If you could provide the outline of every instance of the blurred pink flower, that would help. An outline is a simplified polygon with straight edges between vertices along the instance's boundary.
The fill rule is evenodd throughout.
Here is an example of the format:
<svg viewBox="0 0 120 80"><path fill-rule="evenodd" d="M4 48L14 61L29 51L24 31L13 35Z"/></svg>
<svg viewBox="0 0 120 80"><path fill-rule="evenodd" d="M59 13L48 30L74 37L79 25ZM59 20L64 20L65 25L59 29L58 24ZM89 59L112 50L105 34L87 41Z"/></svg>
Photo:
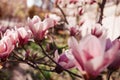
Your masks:
<svg viewBox="0 0 120 80"><path fill-rule="evenodd" d="M73 36L77 35L81 33L79 26L71 26L73 27L68 26L69 32L70 30L70 35Z"/></svg>
<svg viewBox="0 0 120 80"><path fill-rule="evenodd" d="M61 54L59 57L58 52L59 51L55 51L55 61L65 69L69 69L74 67L75 66L74 61L74 56L72 54L70 50L67 50ZM56 66L56 70L58 70L55 72L59 72L57 73L62 72L62 69L58 66Z"/></svg>
<svg viewBox="0 0 120 80"><path fill-rule="evenodd" d="M16 29L17 33L18 31L19 44L23 44L27 43L29 39L30 39L32 34L28 28L28 30L23 27Z"/></svg>
<svg viewBox="0 0 120 80"><path fill-rule="evenodd" d="M68 41L68 44L72 51L72 53L74 56L76 61L75 64L78 69L84 74L90 77L94 77L93 76L95 77L107 67L112 63L118 53L119 48L120 44L118 40L117 39L114 43L114 45L110 46L112 47L107 50L105 50L106 46L106 41L105 37L102 39L100 39L93 35L87 35L87 36L81 39L82 40L78 42L74 37L70 37Z"/></svg>
<svg viewBox="0 0 120 80"><path fill-rule="evenodd" d="M18 35L17 31L16 31L12 29L13 30L7 29L5 33L4 32L4 36L6 36L10 37L11 40L14 45L19 41L18 36Z"/></svg>
<svg viewBox="0 0 120 80"><path fill-rule="evenodd" d="M52 27L54 27L55 23L56 23L55 20L54 20L51 18L45 18L42 22L41 20L38 16L34 16L32 19L28 18L28 24L30 29L35 37L40 39L41 40L45 37L45 33L46 34L48 29Z"/></svg>
<svg viewBox="0 0 120 80"><path fill-rule="evenodd" d="M14 44L13 46L12 40L9 36L5 36L1 38L3 39L0 40L0 58L2 59L7 58L14 48Z"/></svg>
<svg viewBox="0 0 120 80"><path fill-rule="evenodd" d="M102 28L101 24L95 24L93 28L91 30L91 34L99 38L100 37L106 34L107 32L107 31L103 26Z"/></svg>

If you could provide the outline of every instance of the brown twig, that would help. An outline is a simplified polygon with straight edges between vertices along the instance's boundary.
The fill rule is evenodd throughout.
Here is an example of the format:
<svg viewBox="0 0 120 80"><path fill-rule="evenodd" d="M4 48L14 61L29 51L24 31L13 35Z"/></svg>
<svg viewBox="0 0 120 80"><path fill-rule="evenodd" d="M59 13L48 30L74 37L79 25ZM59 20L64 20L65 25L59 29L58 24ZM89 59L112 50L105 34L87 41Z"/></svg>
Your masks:
<svg viewBox="0 0 120 80"><path fill-rule="evenodd" d="M120 36L118 36L117 39L120 39Z"/></svg>
<svg viewBox="0 0 120 80"><path fill-rule="evenodd" d="M114 71L110 70L109 69L107 76L107 80L110 80L110 77Z"/></svg>
<svg viewBox="0 0 120 80"><path fill-rule="evenodd" d="M102 1L101 5L99 2L98 4L100 8L101 14L100 12L100 16L98 22L98 23L102 24L103 14L104 9L106 2L106 0L102 0Z"/></svg>
<svg viewBox="0 0 120 80"><path fill-rule="evenodd" d="M61 12L64 18L64 21L68 24L69 24L66 18L66 16L62 9L61 8L57 3L56 5L57 7Z"/></svg>
<svg viewBox="0 0 120 80"><path fill-rule="evenodd" d="M43 76L44 78L44 80L47 80L43 72L41 71L46 71L53 72L53 70L48 70L39 68L37 64L35 64L30 61L22 59L20 56L18 56L16 51L13 51L13 53L16 59L19 60L19 61L27 64L33 68L39 70Z"/></svg>

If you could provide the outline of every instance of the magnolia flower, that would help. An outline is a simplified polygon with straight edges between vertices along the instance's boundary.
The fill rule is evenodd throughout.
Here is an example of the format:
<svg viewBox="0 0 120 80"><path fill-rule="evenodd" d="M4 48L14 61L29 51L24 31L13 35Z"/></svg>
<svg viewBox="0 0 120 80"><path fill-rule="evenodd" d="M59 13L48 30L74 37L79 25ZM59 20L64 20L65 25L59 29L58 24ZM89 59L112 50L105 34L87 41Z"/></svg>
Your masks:
<svg viewBox="0 0 120 80"><path fill-rule="evenodd" d="M87 34L91 34L99 38L102 37L106 37L108 33L108 29L100 24L99 23L91 22L90 20L86 20L88 21L83 22L82 26L80 27L81 33L82 36L86 36Z"/></svg>
<svg viewBox="0 0 120 80"><path fill-rule="evenodd" d="M48 29L52 27L54 27L55 23L55 20L54 20L50 18L45 18L44 21L40 21L42 20L37 16L34 16L32 19L28 18L28 24L30 29L35 37L40 39L41 40L45 37L45 33L46 34Z"/></svg>
<svg viewBox="0 0 120 80"><path fill-rule="evenodd" d="M59 51L55 51L55 61L65 69L69 69L74 67L75 66L74 62L74 58L70 50L65 50L67 51L63 52L59 57L58 52ZM61 72L64 70L60 67L58 66L57 65L55 69L56 71L56 72L60 73Z"/></svg>
<svg viewBox="0 0 120 80"><path fill-rule="evenodd" d="M11 40L13 44L15 44L19 41L18 36L18 35L17 31L16 31L12 29L13 30L8 29L7 30L4 34L4 36L6 36L10 37Z"/></svg>
<svg viewBox="0 0 120 80"><path fill-rule="evenodd" d="M31 38L31 34L30 30L28 30L23 27L16 29L17 33L18 31L19 44L23 44L27 43L30 38Z"/></svg>
<svg viewBox="0 0 120 80"><path fill-rule="evenodd" d="M11 53L14 48L14 46L12 42L12 40L9 36L5 36L1 38L3 39L0 40L0 58L2 59L8 57L10 53Z"/></svg>
<svg viewBox="0 0 120 80"><path fill-rule="evenodd" d="M99 38L100 37L103 35L106 35L107 31L107 29L105 29L105 28L100 25L102 24L95 24L93 28L91 30L91 34Z"/></svg>
<svg viewBox="0 0 120 80"><path fill-rule="evenodd" d="M78 69L89 78L95 76L93 77L97 77L99 74L101 72L112 63L116 56L118 52L120 44L118 40L116 40L112 46L107 50L105 50L106 44L106 40L105 38L101 39L100 39L93 35L87 35L86 37L82 38L80 42L77 41L74 37L70 37L68 41L68 44L72 51L73 56L74 54L75 60L75 64Z"/></svg>
<svg viewBox="0 0 120 80"><path fill-rule="evenodd" d="M79 24L81 27L80 28L82 37L83 36L84 36L91 33L91 29L93 28L96 23L93 19L91 20L87 18L89 17L84 17L87 19L82 19Z"/></svg>
<svg viewBox="0 0 120 80"><path fill-rule="evenodd" d="M67 27L70 33L70 36L77 36L75 35L80 36L81 36L80 32L81 33L79 26L71 26L73 27L69 26Z"/></svg>

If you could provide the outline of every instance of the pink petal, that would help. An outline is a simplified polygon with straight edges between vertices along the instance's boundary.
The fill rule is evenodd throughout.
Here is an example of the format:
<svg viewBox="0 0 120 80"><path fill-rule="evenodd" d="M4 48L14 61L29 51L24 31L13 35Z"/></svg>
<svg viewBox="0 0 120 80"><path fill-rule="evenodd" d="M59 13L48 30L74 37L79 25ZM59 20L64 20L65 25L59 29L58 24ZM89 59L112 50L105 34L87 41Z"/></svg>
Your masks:
<svg viewBox="0 0 120 80"><path fill-rule="evenodd" d="M88 74L92 76L96 76L102 71L104 71L102 70L106 67L103 67L103 60L104 60L103 56L97 56L99 57L94 57L96 58L92 59L89 61L84 65L85 69L85 70Z"/></svg>
<svg viewBox="0 0 120 80"><path fill-rule="evenodd" d="M46 18L45 20L44 18L43 25L44 29L42 30L50 29L48 28L54 27L55 23L55 19L54 21L52 18Z"/></svg>
<svg viewBox="0 0 120 80"><path fill-rule="evenodd" d="M4 52L6 50L6 46L4 42L0 41L0 53Z"/></svg>
<svg viewBox="0 0 120 80"><path fill-rule="evenodd" d="M83 70L84 69L83 66L83 62L82 57L84 56L81 55L79 46L77 41L74 37L70 37L68 40L68 45L71 49L72 50L72 54L73 54L76 60L75 61L76 66L77 64L78 69Z"/></svg>
<svg viewBox="0 0 120 80"><path fill-rule="evenodd" d="M30 28L34 35L36 35L38 32L43 30L43 26L41 22L37 22L39 23L32 24L34 25L30 27Z"/></svg>
<svg viewBox="0 0 120 80"><path fill-rule="evenodd" d="M110 50L109 50L104 54L100 56L96 57L93 59L89 61L85 64L85 70L90 74L94 76L97 76L101 71L102 73L103 69L107 68L109 64L110 65L112 63L118 53L117 53L119 49L119 43L117 40L115 44L114 44Z"/></svg>
<svg viewBox="0 0 120 80"><path fill-rule="evenodd" d="M120 68L120 52L119 50L118 54L115 59L112 63L113 64L109 64L111 65L107 68L115 70L116 69Z"/></svg>
<svg viewBox="0 0 120 80"><path fill-rule="evenodd" d="M9 36L13 44L15 44L19 41L18 36L18 35L17 31L13 30L14 29L10 30L8 29L4 34L4 36Z"/></svg>
<svg viewBox="0 0 120 80"><path fill-rule="evenodd" d="M68 69L73 68L75 66L74 61L75 60L70 50L67 50L61 54L58 60L58 62L63 68Z"/></svg>
<svg viewBox="0 0 120 80"><path fill-rule="evenodd" d="M34 24L40 21L41 23L41 20L39 16L35 15L32 19L28 18L28 22L30 22Z"/></svg>
<svg viewBox="0 0 120 80"><path fill-rule="evenodd" d="M120 46L120 42L117 40L116 40L112 47L104 54L104 63L107 63L108 65L112 63L115 59L118 54L118 53Z"/></svg>
<svg viewBox="0 0 120 80"><path fill-rule="evenodd" d="M0 58L6 58L8 55L9 57L9 55L14 48L14 46L10 38L11 37L5 36L1 39L0 43L3 43L4 48L3 49L1 53L0 51Z"/></svg>
<svg viewBox="0 0 120 80"><path fill-rule="evenodd" d="M26 28L19 28L17 29L19 34L19 35L22 39L26 38L28 34L26 30L24 29Z"/></svg>
<svg viewBox="0 0 120 80"><path fill-rule="evenodd" d="M79 44L79 48L81 49L83 53L82 54L84 55L83 62L85 63L90 59L101 55L104 51L100 42L98 38L92 35L87 35L86 37L81 40Z"/></svg>
<svg viewBox="0 0 120 80"><path fill-rule="evenodd" d="M105 51L109 50L112 46L113 44L111 40L109 39L107 39L106 42Z"/></svg>

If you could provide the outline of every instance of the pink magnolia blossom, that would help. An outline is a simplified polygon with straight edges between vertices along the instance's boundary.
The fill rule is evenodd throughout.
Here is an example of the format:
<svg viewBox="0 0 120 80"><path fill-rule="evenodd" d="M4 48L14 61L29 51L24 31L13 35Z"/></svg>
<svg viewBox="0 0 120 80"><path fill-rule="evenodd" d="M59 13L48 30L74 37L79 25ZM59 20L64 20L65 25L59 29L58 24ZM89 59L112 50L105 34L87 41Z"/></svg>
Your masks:
<svg viewBox="0 0 120 80"><path fill-rule="evenodd" d="M73 27L69 26L68 27L69 32L70 30L70 35L73 36L79 35L81 32L79 26L71 26Z"/></svg>
<svg viewBox="0 0 120 80"><path fill-rule="evenodd" d="M100 37L106 34L107 32L107 31L103 26L102 28L101 24L95 24L93 28L91 30L91 34L99 38Z"/></svg>
<svg viewBox="0 0 120 80"><path fill-rule="evenodd" d="M31 34L30 30L28 30L23 27L19 28L15 30L17 31L19 40L19 44L23 44L27 43L30 38L31 38Z"/></svg>
<svg viewBox="0 0 120 80"><path fill-rule="evenodd" d="M14 48L14 46L12 42L12 40L9 36L5 36L1 38L3 39L0 40L0 58L2 58L0 59L7 58Z"/></svg>
<svg viewBox="0 0 120 80"><path fill-rule="evenodd" d="M31 36L32 32L31 34L30 30L25 29L24 27L19 27L21 28L10 29L12 30L8 29L4 34L4 36L8 36L11 40L14 45L16 45L16 43L21 43L19 44L24 43L26 43Z"/></svg>
<svg viewBox="0 0 120 80"><path fill-rule="evenodd" d="M12 29L13 30L8 29L7 30L4 34L4 36L6 36L10 37L13 44L15 44L19 41L18 36L18 35L17 31L16 31Z"/></svg>
<svg viewBox="0 0 120 80"><path fill-rule="evenodd" d="M77 41L74 37L70 37L68 41L68 44L72 51L72 53L74 56L76 61L75 64L78 69L84 74L85 72L85 75L89 76L88 78L95 76L93 77L95 77L107 67L112 63L118 53L119 48L120 44L118 40L117 39L114 43L114 45L112 45L112 47L107 50L105 50L106 46L106 40L105 38L101 39L100 39L93 35L87 35L86 37L82 38L80 42Z"/></svg>
<svg viewBox="0 0 120 80"><path fill-rule="evenodd" d="M45 36L46 34L48 29L52 27L54 27L55 23L55 20L54 20L50 18L45 18L42 22L41 19L37 16L35 16L31 19L28 18L28 24L30 29L35 37L40 39L41 41Z"/></svg>
<svg viewBox="0 0 120 80"><path fill-rule="evenodd" d="M59 57L58 52L59 51L55 51L55 61L65 69L69 69L74 67L75 66L74 62L74 58L70 50L67 50L61 54ZM56 73L57 71L60 72L63 70L58 66L56 68L56 71L57 69ZM58 70L59 70L60 71L58 71Z"/></svg>

